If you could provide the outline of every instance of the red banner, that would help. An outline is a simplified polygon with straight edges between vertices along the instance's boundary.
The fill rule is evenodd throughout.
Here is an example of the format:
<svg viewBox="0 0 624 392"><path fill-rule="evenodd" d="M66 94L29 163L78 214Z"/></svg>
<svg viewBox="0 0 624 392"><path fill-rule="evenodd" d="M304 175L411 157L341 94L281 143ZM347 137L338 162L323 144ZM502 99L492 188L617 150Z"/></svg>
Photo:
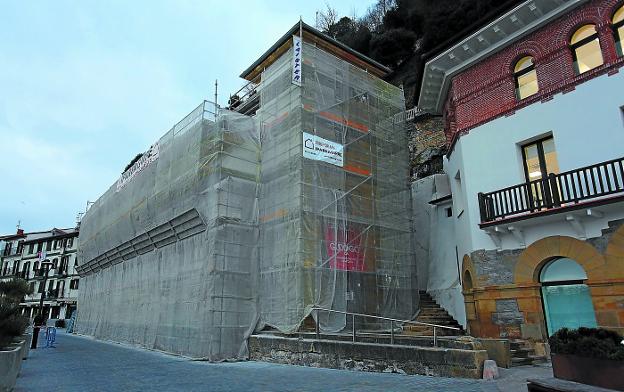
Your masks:
<svg viewBox="0 0 624 392"><path fill-rule="evenodd" d="M330 268L354 271L364 271L364 237L361 231L353 228L345 229L340 227L336 228L332 225L327 225L325 232L325 237L327 254L330 262Z"/></svg>

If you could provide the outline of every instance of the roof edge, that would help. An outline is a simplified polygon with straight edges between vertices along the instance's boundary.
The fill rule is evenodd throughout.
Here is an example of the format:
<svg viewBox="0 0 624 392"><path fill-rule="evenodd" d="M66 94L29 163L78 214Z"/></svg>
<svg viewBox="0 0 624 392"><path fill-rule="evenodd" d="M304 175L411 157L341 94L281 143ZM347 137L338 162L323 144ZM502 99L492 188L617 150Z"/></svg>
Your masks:
<svg viewBox="0 0 624 392"><path fill-rule="evenodd" d="M265 52L238 76L244 79L255 70L255 68L268 58L271 54L287 41L293 35L298 32L301 23L302 30L317 36L342 49L386 73L387 74L391 72L391 69L355 50L341 42L329 36L304 22L297 22Z"/></svg>

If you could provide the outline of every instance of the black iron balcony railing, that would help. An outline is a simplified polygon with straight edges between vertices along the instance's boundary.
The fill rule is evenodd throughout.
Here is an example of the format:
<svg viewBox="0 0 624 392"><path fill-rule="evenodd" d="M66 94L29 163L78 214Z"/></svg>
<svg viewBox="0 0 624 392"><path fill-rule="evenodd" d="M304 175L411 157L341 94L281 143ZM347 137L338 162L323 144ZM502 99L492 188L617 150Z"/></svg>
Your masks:
<svg viewBox="0 0 624 392"><path fill-rule="evenodd" d="M549 174L547 178L532 181L487 193L478 193L481 222L482 224L519 215L556 208L569 207L588 200L603 198L624 192L624 158L620 158L557 174Z"/></svg>

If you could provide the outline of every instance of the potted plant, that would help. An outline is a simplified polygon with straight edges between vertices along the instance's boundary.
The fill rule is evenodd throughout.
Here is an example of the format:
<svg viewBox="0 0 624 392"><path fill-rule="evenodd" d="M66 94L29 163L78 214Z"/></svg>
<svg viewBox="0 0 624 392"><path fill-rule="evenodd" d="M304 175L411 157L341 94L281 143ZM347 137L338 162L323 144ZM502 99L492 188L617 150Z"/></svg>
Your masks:
<svg viewBox="0 0 624 392"><path fill-rule="evenodd" d="M616 332L600 328L586 328L582 327L578 329L570 329L564 328L559 330L549 338L554 376L558 378L601 387L624 391L624 346L623 338Z"/></svg>
<svg viewBox="0 0 624 392"><path fill-rule="evenodd" d="M28 319L20 315L18 306L26 294L31 293L28 285L23 279L15 279L10 281L0 282L0 390L12 390L15 384L17 376L21 367L21 360L23 359L27 343L25 339L19 339L25 332L28 325Z"/></svg>

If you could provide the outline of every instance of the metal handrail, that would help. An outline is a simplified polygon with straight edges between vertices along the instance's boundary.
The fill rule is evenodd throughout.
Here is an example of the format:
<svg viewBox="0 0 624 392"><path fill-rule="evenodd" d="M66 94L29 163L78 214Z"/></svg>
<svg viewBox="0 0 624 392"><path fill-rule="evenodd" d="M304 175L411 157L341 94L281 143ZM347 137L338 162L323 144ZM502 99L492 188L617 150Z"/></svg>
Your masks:
<svg viewBox="0 0 624 392"><path fill-rule="evenodd" d="M356 340L356 336L355 317L371 318L389 321L391 322L390 330L391 336L391 344L394 344L394 322L401 323L433 327L433 341L434 347L437 347L437 328L447 329L460 331L460 328L433 324L409 320L405 320L373 315L351 312L328 309L314 306L311 310L316 311L317 319L315 330L318 340L320 335L318 316L318 312L322 311L330 313L336 313L348 315L351 315L352 319L352 339L354 343Z"/></svg>

